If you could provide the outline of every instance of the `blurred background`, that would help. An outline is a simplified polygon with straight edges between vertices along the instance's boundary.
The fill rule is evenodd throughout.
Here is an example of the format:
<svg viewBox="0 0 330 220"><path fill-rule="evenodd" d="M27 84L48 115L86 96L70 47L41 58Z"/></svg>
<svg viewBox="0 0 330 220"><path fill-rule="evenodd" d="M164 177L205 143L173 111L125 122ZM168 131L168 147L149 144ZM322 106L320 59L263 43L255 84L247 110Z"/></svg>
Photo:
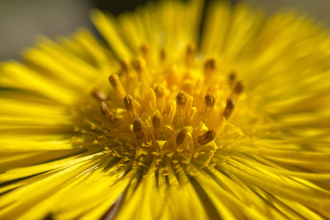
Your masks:
<svg viewBox="0 0 330 220"><path fill-rule="evenodd" d="M98 8L102 10L108 10L114 14L118 14L124 11L132 10L138 5L157 0L65 0L0 0L0 61L11 59L19 59L19 51L25 47L32 46L36 35L45 35L52 38L59 34L68 34L76 30L80 26L85 26L95 32L95 30L89 19L89 13L92 8ZM245 0L253 5L265 8L270 15L282 8L296 8L299 12L308 14L324 23L328 27L330 27L330 0ZM240 0L231 0L234 5Z"/></svg>

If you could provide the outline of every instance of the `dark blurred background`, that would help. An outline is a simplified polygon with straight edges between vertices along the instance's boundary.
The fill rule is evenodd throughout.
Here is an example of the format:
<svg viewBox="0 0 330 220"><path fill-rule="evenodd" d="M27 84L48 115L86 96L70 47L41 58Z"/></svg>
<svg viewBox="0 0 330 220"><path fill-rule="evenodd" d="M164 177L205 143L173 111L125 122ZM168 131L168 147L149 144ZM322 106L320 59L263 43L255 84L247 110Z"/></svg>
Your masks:
<svg viewBox="0 0 330 220"><path fill-rule="evenodd" d="M74 31L80 26L86 26L94 31L96 31L89 19L89 13L92 8L98 8L102 10L108 10L114 14L118 14L124 11L132 10L138 5L157 0L0 0L0 61L19 58L19 52L22 48L32 46L36 35L40 34L45 35L51 38L59 34L68 34ZM319 20L324 22L330 28L330 0L245 0L251 4L263 7L271 14L282 8L295 8L302 13L307 13ZM239 0L232 0L233 4L239 2Z"/></svg>

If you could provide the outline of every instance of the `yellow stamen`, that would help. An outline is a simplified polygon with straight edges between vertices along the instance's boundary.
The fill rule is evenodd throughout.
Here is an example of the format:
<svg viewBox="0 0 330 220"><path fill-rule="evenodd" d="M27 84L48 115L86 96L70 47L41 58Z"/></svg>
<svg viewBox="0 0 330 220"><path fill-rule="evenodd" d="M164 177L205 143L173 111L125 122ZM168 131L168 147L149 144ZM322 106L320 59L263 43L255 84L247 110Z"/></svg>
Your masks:
<svg viewBox="0 0 330 220"><path fill-rule="evenodd" d="M161 110L159 111L163 113L164 113L165 109L166 101L165 92L165 88L161 85L156 85L154 89L154 90L156 97L157 109Z"/></svg>
<svg viewBox="0 0 330 220"><path fill-rule="evenodd" d="M162 48L160 52L160 59L163 64L165 62L167 58L167 54L165 48Z"/></svg>
<svg viewBox="0 0 330 220"><path fill-rule="evenodd" d="M152 118L152 124L154 129L157 134L161 134L163 131L163 118L161 112L158 110L156 110L153 115Z"/></svg>
<svg viewBox="0 0 330 220"><path fill-rule="evenodd" d="M140 48L141 54L144 59L148 62L149 60L149 56L150 48L149 44L145 42L145 43L142 44Z"/></svg>
<svg viewBox="0 0 330 220"><path fill-rule="evenodd" d="M146 64L145 60L141 58L137 58L132 62L133 66L136 71L138 75L138 79L141 84L140 87L141 90L149 85L149 77L148 72L146 68Z"/></svg>
<svg viewBox="0 0 330 220"><path fill-rule="evenodd" d="M122 72L127 75L129 75L132 69L130 62L127 60L123 60L119 63L121 64Z"/></svg>
<svg viewBox="0 0 330 220"><path fill-rule="evenodd" d="M216 60L212 58L210 59L208 59L205 64L205 71L210 70L215 70L216 68Z"/></svg>
<svg viewBox="0 0 330 220"><path fill-rule="evenodd" d="M142 129L143 127L141 118L136 118L133 123L133 130L135 134L137 139L140 140L142 140L144 136L143 129Z"/></svg>
<svg viewBox="0 0 330 220"><path fill-rule="evenodd" d="M119 97L119 98L123 99L124 98L126 93L122 85L118 76L119 75L113 74L109 77L109 81L112 86L116 92Z"/></svg>
<svg viewBox="0 0 330 220"><path fill-rule="evenodd" d="M189 131L190 130L186 127L183 128L179 131L181 132L178 132L176 140L176 143L179 145L183 143Z"/></svg>
<svg viewBox="0 0 330 220"><path fill-rule="evenodd" d="M183 92L179 92L176 98L177 110L177 114L179 118L183 118L184 117L186 104L187 99L184 93Z"/></svg>
<svg viewBox="0 0 330 220"><path fill-rule="evenodd" d="M213 95L209 93L205 96L204 101L204 117L209 118L211 114L215 104L215 99Z"/></svg>
<svg viewBox="0 0 330 220"><path fill-rule="evenodd" d="M233 85L235 82L237 77L235 72L231 72L228 78L228 83L230 86L234 86Z"/></svg>
<svg viewBox="0 0 330 220"><path fill-rule="evenodd" d="M115 123L117 120L114 116L112 112L111 113L108 107L105 102L101 102L101 111L102 113L110 122Z"/></svg>
<svg viewBox="0 0 330 220"><path fill-rule="evenodd" d="M208 59L205 64L204 68L204 72L206 81L210 81L215 71L216 67L216 60L214 59Z"/></svg>
<svg viewBox="0 0 330 220"><path fill-rule="evenodd" d="M208 130L206 133L198 137L198 143L202 145L204 145L212 141L214 138L216 134L217 133L211 130Z"/></svg>
<svg viewBox="0 0 330 220"><path fill-rule="evenodd" d="M192 64L194 61L196 54L196 45L193 43L192 43L187 46L186 55L186 65L188 68L192 66Z"/></svg>
<svg viewBox="0 0 330 220"><path fill-rule="evenodd" d="M235 106L234 99L232 98L228 98L227 101L226 107L223 113L223 115L227 120L229 119L231 115L234 110Z"/></svg>
<svg viewBox="0 0 330 220"><path fill-rule="evenodd" d="M234 93L238 95L242 93L245 87L242 81L239 81L236 85L234 89Z"/></svg>
<svg viewBox="0 0 330 220"><path fill-rule="evenodd" d="M135 117L133 105L133 97L130 95L126 95L124 99L123 98L124 102L125 108L127 112L133 120L134 116Z"/></svg>
<svg viewBox="0 0 330 220"><path fill-rule="evenodd" d="M108 99L107 95L100 91L96 89L94 89L91 93L91 95L95 98L100 101L104 101Z"/></svg>
<svg viewBox="0 0 330 220"><path fill-rule="evenodd" d="M135 59L132 63L134 68L137 72L137 73L142 74L144 71L146 67L146 63L144 59L140 58Z"/></svg>

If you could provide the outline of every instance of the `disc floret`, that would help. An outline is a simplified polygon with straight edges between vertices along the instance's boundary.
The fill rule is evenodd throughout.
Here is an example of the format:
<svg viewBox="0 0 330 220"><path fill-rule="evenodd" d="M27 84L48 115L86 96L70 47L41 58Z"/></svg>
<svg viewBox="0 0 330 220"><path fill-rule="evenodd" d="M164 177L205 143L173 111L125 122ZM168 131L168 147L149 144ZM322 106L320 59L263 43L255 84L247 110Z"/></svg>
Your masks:
<svg viewBox="0 0 330 220"><path fill-rule="evenodd" d="M217 149L224 147L220 144L223 130L233 116L235 107L235 101L244 90L244 86L242 82L235 83L237 77L236 73L218 74L216 60L212 58L203 60L196 58L196 46L192 44L188 45L182 64L172 64L168 62L164 66L165 49L161 49L159 63L151 65L146 59L149 55L149 44L142 44L141 49L142 56L131 61L125 60L121 61L118 74L111 74L109 80L111 87L107 94L94 89L91 93L95 100L100 102L103 119L102 125L97 129L104 133L98 136L98 144L104 148L104 152L121 159L123 165L129 163L140 169L148 168L149 164L156 158L158 169L165 163L178 164L188 170L192 163L204 167L211 166Z"/></svg>

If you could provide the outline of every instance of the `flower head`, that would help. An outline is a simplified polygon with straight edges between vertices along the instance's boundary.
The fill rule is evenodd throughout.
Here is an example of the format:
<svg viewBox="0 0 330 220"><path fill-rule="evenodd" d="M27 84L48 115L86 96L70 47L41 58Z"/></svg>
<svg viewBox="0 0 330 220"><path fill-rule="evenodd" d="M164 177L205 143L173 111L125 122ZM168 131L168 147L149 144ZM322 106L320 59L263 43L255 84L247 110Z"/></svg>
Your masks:
<svg viewBox="0 0 330 220"><path fill-rule="evenodd" d="M206 13L206 19L200 40L198 35L204 3L196 0L185 3L178 1L168 1L138 9L134 14L128 13L116 18L98 11L92 13L91 18L107 43L95 39L89 31L82 29L70 37L60 37L58 43L42 37L38 42L38 47L24 51L24 62L13 61L1 65L0 86L10 89L1 90L0 161L0 219L42 219L49 215L56 219L305 219L330 218L330 153L329 149L330 105L329 57L330 37L308 20L289 13L276 15L268 20L242 3L233 7L223 1L212 3Z"/></svg>

